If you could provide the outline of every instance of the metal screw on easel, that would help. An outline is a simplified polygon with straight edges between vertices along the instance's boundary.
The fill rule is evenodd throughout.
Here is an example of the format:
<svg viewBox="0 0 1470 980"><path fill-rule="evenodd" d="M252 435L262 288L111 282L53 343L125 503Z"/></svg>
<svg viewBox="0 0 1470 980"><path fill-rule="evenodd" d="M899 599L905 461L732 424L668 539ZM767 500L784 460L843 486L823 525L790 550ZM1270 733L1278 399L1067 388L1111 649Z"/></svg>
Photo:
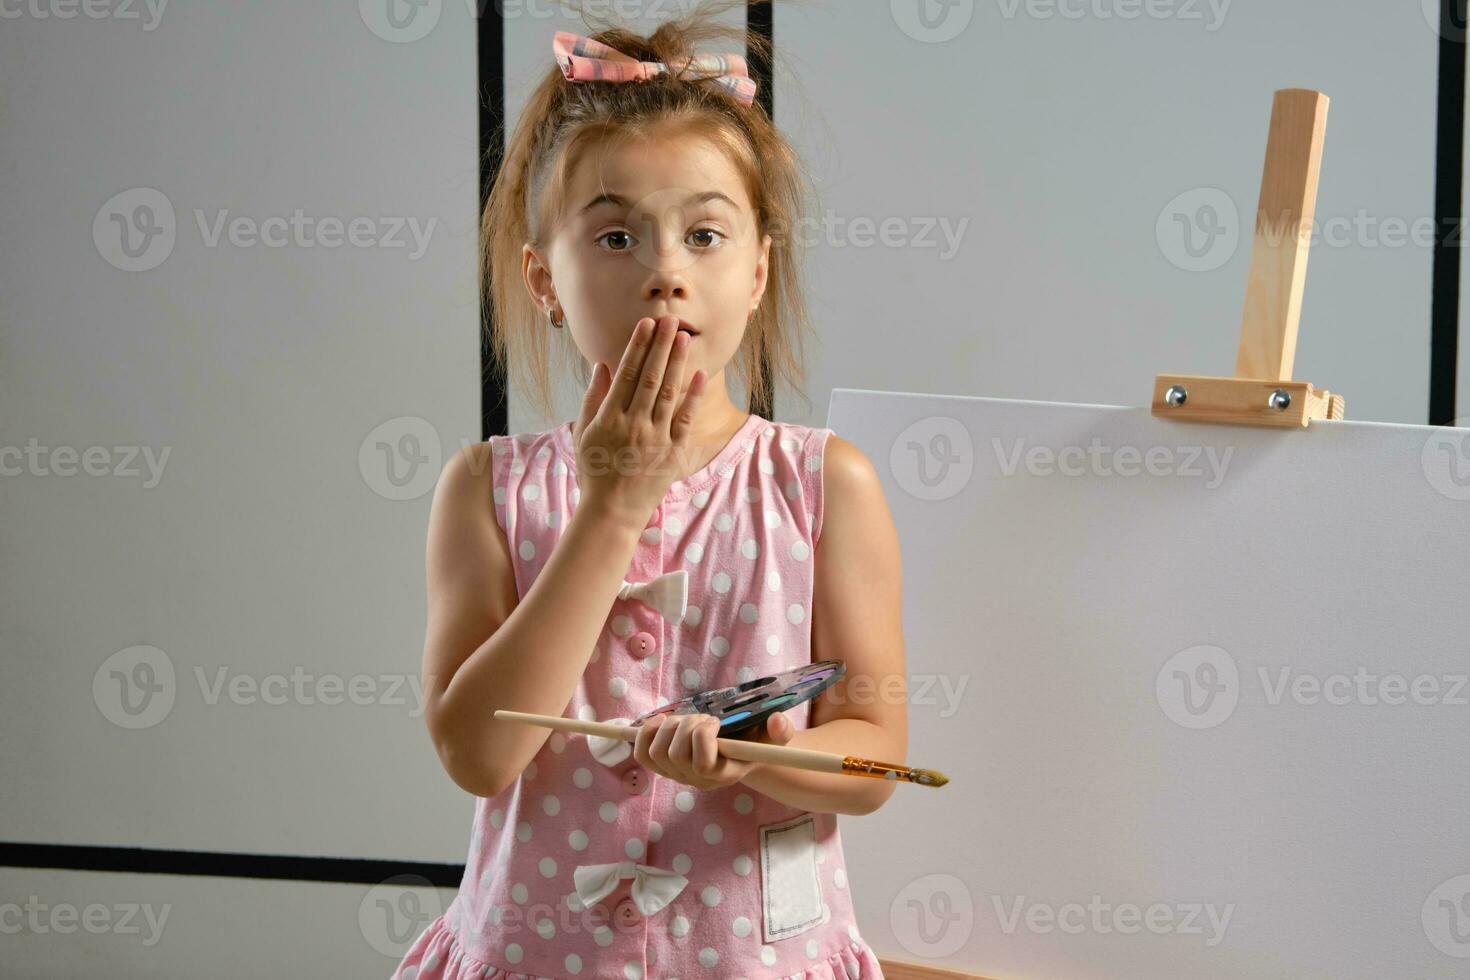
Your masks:
<svg viewBox="0 0 1470 980"><path fill-rule="evenodd" d="M1269 407L1276 410L1283 411L1289 407L1292 401L1290 393L1283 389L1278 388L1272 392L1268 400Z"/></svg>
<svg viewBox="0 0 1470 980"><path fill-rule="evenodd" d="M1188 395L1187 389L1183 386L1179 385L1174 385L1169 388L1165 395L1165 400L1168 405L1175 407L1182 405L1186 402Z"/></svg>

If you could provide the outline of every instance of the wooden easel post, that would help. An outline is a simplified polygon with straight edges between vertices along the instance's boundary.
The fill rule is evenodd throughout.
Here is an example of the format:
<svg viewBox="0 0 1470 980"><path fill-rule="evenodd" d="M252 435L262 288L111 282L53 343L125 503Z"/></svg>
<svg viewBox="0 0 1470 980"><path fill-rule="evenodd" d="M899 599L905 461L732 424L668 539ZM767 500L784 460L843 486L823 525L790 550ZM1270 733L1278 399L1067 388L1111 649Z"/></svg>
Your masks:
<svg viewBox="0 0 1470 980"><path fill-rule="evenodd" d="M1323 93L1304 89L1282 89L1274 94L1235 374L1233 378L1158 374L1151 407L1154 415L1188 421L1226 422L1285 427L1306 426L1312 418L1343 419L1345 410L1344 397L1291 379L1294 361L1329 100Z"/></svg>

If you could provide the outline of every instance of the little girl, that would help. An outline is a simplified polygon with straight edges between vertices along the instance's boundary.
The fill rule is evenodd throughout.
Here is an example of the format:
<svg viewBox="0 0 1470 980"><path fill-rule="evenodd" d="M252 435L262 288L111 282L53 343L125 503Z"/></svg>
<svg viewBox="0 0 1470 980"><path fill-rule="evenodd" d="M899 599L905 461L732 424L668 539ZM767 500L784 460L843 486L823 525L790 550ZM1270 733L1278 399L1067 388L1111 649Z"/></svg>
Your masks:
<svg viewBox="0 0 1470 980"><path fill-rule="evenodd" d="M493 719L498 708L622 724L691 692L745 683L820 659L842 659L848 674L817 698L769 718L758 741L901 762L907 754L898 541L876 471L861 452L829 430L773 421L733 406L724 371L733 360L756 405L772 391L765 369L800 380L799 327L806 323L796 283L791 228L799 206L797 156L753 100L755 86L738 55L694 55L693 42L728 31L693 18L667 23L647 38L616 28L590 38L559 31L552 66L526 105L484 215L485 269L492 284L496 357L522 371L549 417L548 343L568 336L591 374L579 417L547 431L492 438L448 462L434 495L428 542L428 633L424 657L426 721L446 772L477 800L463 882L451 905L414 941L395 978L776 978L881 980L880 965L855 923L836 814L867 815L888 800L896 783L731 760L716 753L717 719L694 713L643 722L634 742L578 735Z"/></svg>

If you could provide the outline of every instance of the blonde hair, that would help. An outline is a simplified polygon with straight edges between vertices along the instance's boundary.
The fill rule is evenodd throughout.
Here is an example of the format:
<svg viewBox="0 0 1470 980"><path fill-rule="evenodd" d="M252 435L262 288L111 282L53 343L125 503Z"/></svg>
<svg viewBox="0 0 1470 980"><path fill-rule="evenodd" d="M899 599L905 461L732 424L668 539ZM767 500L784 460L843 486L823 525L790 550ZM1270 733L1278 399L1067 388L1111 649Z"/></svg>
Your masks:
<svg viewBox="0 0 1470 980"><path fill-rule="evenodd" d="M547 50L548 69L525 104L483 211L481 230L481 295L490 313L485 324L495 363L506 377L508 365L546 418L553 415L550 377L551 345L549 323L525 288L522 269L524 243L543 247L566 212L568 180L587 150L606 141L643 138L668 130L708 138L728 155L744 181L755 213L756 239L772 234L766 288L733 361L753 407L773 404L776 382L783 382L810 404L805 394L804 346L813 333L799 284L799 244L792 233L805 214L810 177L795 151L757 102L747 107L721 85L700 79L697 68L678 68L694 52L739 51L747 40L744 31L712 22L713 18L747 0L725 0L662 24L648 37L614 25L588 35L639 60L664 62L672 72L636 82L570 82ZM771 48L764 36L749 37L752 54L770 63ZM587 362L579 356L575 360L583 388L588 383ZM575 348L569 339L560 351L559 369Z"/></svg>

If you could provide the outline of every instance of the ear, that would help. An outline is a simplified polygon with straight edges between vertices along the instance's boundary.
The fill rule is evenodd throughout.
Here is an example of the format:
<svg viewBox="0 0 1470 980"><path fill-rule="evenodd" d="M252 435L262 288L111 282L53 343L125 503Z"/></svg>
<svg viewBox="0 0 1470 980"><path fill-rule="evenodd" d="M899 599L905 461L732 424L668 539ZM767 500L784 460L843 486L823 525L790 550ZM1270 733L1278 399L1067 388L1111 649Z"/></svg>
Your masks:
<svg viewBox="0 0 1470 980"><path fill-rule="evenodd" d="M768 281L769 265L769 252L773 237L768 233L763 236L760 248L760 253L755 271L755 279L751 299L752 307L761 301Z"/></svg>
<svg viewBox="0 0 1470 980"><path fill-rule="evenodd" d="M556 304L556 295L549 268L543 255L529 242L523 245L523 279L528 291L540 310Z"/></svg>

